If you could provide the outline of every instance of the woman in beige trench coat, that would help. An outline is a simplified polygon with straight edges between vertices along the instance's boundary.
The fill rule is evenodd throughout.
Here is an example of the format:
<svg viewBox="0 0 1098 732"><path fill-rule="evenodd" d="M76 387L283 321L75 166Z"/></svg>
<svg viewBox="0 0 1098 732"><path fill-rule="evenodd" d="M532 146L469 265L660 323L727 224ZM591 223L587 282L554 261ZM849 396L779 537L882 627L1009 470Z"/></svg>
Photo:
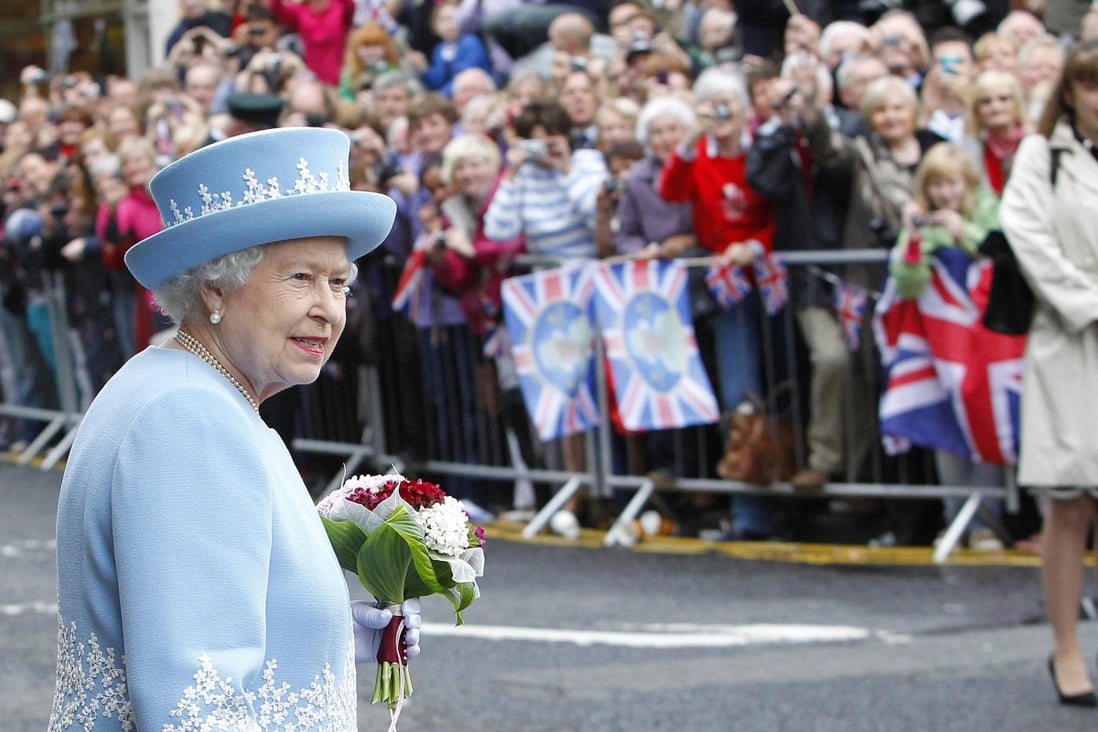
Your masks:
<svg viewBox="0 0 1098 732"><path fill-rule="evenodd" d="M1093 707L1098 703L1078 641L1077 621L1084 576L1084 561L1088 531L1098 513L1098 285L1098 117L1098 42L1081 43L1070 55L1055 91L1049 97L1039 132L1022 141L999 209L1003 228L1038 301L1025 356L1019 483L1045 491L1051 498L1042 536L1042 569L1047 610L1054 635L1054 651L1048 662L1053 683L1061 703Z"/></svg>

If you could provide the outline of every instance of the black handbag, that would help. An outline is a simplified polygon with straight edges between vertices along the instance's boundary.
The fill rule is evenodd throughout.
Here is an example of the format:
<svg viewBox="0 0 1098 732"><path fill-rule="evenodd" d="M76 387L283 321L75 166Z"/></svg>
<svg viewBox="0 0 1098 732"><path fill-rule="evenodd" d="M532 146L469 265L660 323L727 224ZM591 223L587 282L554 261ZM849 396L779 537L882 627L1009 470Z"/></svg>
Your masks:
<svg viewBox="0 0 1098 732"><path fill-rule="evenodd" d="M988 302L982 321L983 325L990 330L1009 335L1024 335L1028 333L1033 319L1034 307L1034 294L1023 276L1014 253L1002 231L992 230L977 251L991 259L993 266Z"/></svg>

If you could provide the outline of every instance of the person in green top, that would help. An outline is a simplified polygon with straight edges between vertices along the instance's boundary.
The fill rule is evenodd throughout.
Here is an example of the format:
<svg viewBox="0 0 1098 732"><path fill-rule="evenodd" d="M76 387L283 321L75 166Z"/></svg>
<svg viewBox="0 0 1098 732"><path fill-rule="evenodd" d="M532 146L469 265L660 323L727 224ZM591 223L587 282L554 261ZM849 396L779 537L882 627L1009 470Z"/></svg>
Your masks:
<svg viewBox="0 0 1098 732"><path fill-rule="evenodd" d="M889 267L901 298L917 298L925 289L931 278L931 263L935 252L942 247L958 247L973 256L990 231L999 228L998 211L999 199L988 187L981 185L979 172L968 154L956 145L943 142L930 147L917 168L915 183L916 201L904 211L905 226L901 229Z"/></svg>
<svg viewBox="0 0 1098 732"><path fill-rule="evenodd" d="M915 177L915 200L904 212L905 228L900 232L889 267L899 295L904 298L917 298L925 291L931 279L931 265L936 251L945 247L958 247L973 257L990 231L999 228L999 199L991 189L980 182L980 174L971 157L961 147L948 143L938 143L929 149L918 166ZM1003 465L973 462L968 456L957 455L942 449L934 449L934 456L939 482L944 485L978 487L1002 486L1005 478ZM999 550L1004 546L1000 538L978 515L968 525L968 547L979 550ZM956 497L943 498L944 518L948 526L960 510L963 499ZM1001 501L984 500L984 506L996 519L1002 516Z"/></svg>

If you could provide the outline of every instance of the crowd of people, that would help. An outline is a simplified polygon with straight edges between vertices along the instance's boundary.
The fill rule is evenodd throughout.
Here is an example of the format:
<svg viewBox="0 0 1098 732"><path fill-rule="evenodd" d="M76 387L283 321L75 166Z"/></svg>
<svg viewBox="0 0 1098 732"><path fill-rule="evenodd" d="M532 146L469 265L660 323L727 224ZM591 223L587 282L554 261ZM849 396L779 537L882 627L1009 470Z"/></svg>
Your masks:
<svg viewBox="0 0 1098 732"><path fill-rule="evenodd" d="M43 292L43 274L63 276L81 400L85 405L123 362L152 343L168 324L153 298L122 266L126 249L164 227L147 185L158 168L198 148L248 131L289 126L339 128L352 139L349 176L353 189L386 193L397 202L397 221L382 247L360 262L347 339L335 359L379 364L393 449L475 463L484 437L477 423L488 372L503 420L527 465L544 458L530 433L500 324L500 282L530 263L626 256L643 260L711 256L719 264L748 269L774 251L908 248L912 231L920 232L924 258L894 260L891 271L904 297L917 297L929 278L929 257L938 246L975 252L989 231L1000 228L997 209L1023 136L1036 130L1075 43L1098 37L1098 11L1077 0L1028 0L1020 9L993 2L777 2L586 0L544 4L517 0L443 0L433 3L369 0L180 0L180 20L166 41L163 62L136 78L24 68L19 97L0 102L2 204L0 385L6 402L50 408L56 398L54 356ZM861 479L878 440L872 420L880 363L867 325L858 350L849 350L832 302L835 277L820 269L790 268L793 334L808 366L800 373L807 414L802 462L791 483L810 490L841 476ZM720 406L729 413L751 396L765 396L775 383L765 305L754 290L732 306L720 306L698 291L691 304ZM732 500L729 537L755 539L775 536L774 505L766 496L738 495ZM938 479L948 484L1001 485L1005 469L938 450L933 456ZM701 449L666 433L649 434L646 471L681 474L669 453ZM581 434L559 440L549 458L568 470L583 470L589 457ZM842 280L880 291L889 267L873 264L842 268ZM905 506L888 541L925 542ZM976 522L969 538L975 547L998 548L1011 539ZM0 423L0 445L26 440L24 421ZM474 482L455 478L454 493L482 502ZM423 263L421 276L405 291L409 262Z"/></svg>

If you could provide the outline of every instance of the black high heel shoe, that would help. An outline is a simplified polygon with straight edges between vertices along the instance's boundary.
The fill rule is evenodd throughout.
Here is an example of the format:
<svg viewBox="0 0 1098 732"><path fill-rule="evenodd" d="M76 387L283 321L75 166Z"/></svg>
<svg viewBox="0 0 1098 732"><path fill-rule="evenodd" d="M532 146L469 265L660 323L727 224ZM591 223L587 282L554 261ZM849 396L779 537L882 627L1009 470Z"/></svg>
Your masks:
<svg viewBox="0 0 1098 732"><path fill-rule="evenodd" d="M1057 694L1060 704L1068 706L1094 707L1098 707L1098 698L1094 691L1087 692L1071 695L1066 695L1061 691L1056 677L1054 660L1054 656L1049 656L1048 667L1054 688Z"/></svg>

